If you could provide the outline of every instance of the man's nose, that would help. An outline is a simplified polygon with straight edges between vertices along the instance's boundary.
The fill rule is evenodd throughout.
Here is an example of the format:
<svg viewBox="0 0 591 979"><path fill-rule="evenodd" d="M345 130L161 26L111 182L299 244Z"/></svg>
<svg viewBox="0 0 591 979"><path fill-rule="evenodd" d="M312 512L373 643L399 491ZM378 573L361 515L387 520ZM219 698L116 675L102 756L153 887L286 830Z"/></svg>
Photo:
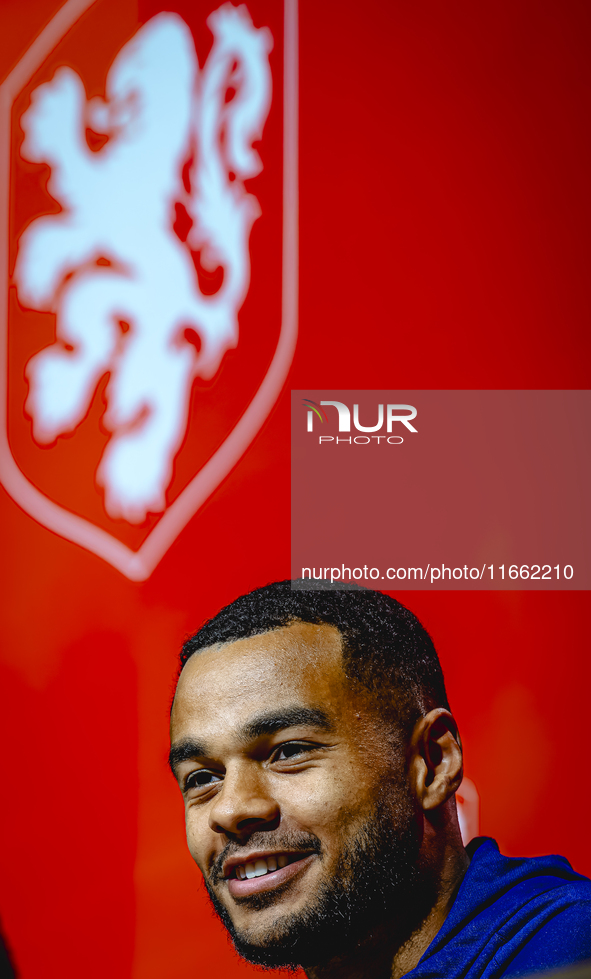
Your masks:
<svg viewBox="0 0 591 979"><path fill-rule="evenodd" d="M280 813L277 801L273 798L265 775L255 762L226 769L222 788L218 793L210 811L209 824L214 831L228 836L239 837L250 834L258 829L266 828L270 829L278 824Z"/></svg>

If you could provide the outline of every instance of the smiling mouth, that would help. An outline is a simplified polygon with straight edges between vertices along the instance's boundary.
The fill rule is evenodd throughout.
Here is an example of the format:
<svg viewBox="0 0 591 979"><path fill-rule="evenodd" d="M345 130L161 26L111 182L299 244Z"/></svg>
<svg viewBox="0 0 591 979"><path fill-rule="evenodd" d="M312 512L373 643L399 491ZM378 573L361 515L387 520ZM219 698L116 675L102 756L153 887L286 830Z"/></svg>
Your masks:
<svg viewBox="0 0 591 979"><path fill-rule="evenodd" d="M293 852L269 854L265 857L259 855L252 859L241 864L235 864L227 870L225 879L230 893L234 898L246 898L265 891L281 888L297 875L308 867L316 854L308 852Z"/></svg>

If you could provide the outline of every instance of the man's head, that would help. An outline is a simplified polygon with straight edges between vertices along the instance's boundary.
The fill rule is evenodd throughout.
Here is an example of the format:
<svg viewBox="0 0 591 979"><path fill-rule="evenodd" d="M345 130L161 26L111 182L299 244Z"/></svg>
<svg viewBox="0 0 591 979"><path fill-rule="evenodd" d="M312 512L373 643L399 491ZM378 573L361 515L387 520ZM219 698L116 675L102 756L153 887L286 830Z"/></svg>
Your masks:
<svg viewBox="0 0 591 979"><path fill-rule="evenodd" d="M432 838L453 821L447 801L461 779L461 759L437 657L429 637L409 610L382 594L360 590L294 591L285 581L244 596L225 609L185 644L179 681L173 706L171 763L185 799L188 846L202 872L212 900L242 956L266 965L314 965L360 946L380 931L402 942L430 910L436 898L438 853Z"/></svg>

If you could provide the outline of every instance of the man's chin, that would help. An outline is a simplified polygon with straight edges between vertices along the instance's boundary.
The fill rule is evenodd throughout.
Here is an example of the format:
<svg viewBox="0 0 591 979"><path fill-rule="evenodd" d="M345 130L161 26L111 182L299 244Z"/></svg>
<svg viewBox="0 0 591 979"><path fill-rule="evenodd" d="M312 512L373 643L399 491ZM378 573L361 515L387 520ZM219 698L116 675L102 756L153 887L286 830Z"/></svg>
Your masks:
<svg viewBox="0 0 591 979"><path fill-rule="evenodd" d="M282 968L295 970L303 964L302 955L307 959L306 944L310 950L310 936L308 932L302 937L302 921L308 917L306 910L294 907L285 892L290 890L289 881L285 886L240 899L236 917L240 923L236 923L225 904L218 897L213 889L206 885L209 896L216 913L226 928L237 953L248 962L271 969Z"/></svg>
<svg viewBox="0 0 591 979"><path fill-rule="evenodd" d="M214 908L228 932L237 954L250 963L270 969L280 968L294 970L303 966L317 964L326 957L327 939L326 927L317 935L314 928L310 929L306 911L287 910L279 906L278 897L274 895L275 912L271 911L271 894L257 895L258 910L251 905L255 924L237 927L227 910L210 891Z"/></svg>
<svg viewBox="0 0 591 979"><path fill-rule="evenodd" d="M265 940L262 944L254 940L254 936L247 932L242 933L234 932L231 937L235 950L239 956L249 963L269 969L287 969L295 971L303 966L317 964L318 960L315 952L312 959L309 963L306 951L292 945L286 946L281 942Z"/></svg>

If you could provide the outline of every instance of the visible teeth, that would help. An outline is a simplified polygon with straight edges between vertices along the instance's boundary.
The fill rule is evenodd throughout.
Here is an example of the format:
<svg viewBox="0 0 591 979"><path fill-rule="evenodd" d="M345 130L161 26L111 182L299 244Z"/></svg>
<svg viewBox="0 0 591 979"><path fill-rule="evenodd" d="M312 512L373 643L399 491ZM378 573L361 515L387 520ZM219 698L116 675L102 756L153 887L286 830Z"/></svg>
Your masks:
<svg viewBox="0 0 591 979"><path fill-rule="evenodd" d="M255 872L255 876L259 877L267 874L267 863L265 859L257 859L254 865Z"/></svg>
<svg viewBox="0 0 591 979"><path fill-rule="evenodd" d="M244 865L237 865L235 869L236 878L241 880L259 877L287 866L289 861L287 855L280 855L277 859L273 856L266 859L260 858L253 862L248 862Z"/></svg>

